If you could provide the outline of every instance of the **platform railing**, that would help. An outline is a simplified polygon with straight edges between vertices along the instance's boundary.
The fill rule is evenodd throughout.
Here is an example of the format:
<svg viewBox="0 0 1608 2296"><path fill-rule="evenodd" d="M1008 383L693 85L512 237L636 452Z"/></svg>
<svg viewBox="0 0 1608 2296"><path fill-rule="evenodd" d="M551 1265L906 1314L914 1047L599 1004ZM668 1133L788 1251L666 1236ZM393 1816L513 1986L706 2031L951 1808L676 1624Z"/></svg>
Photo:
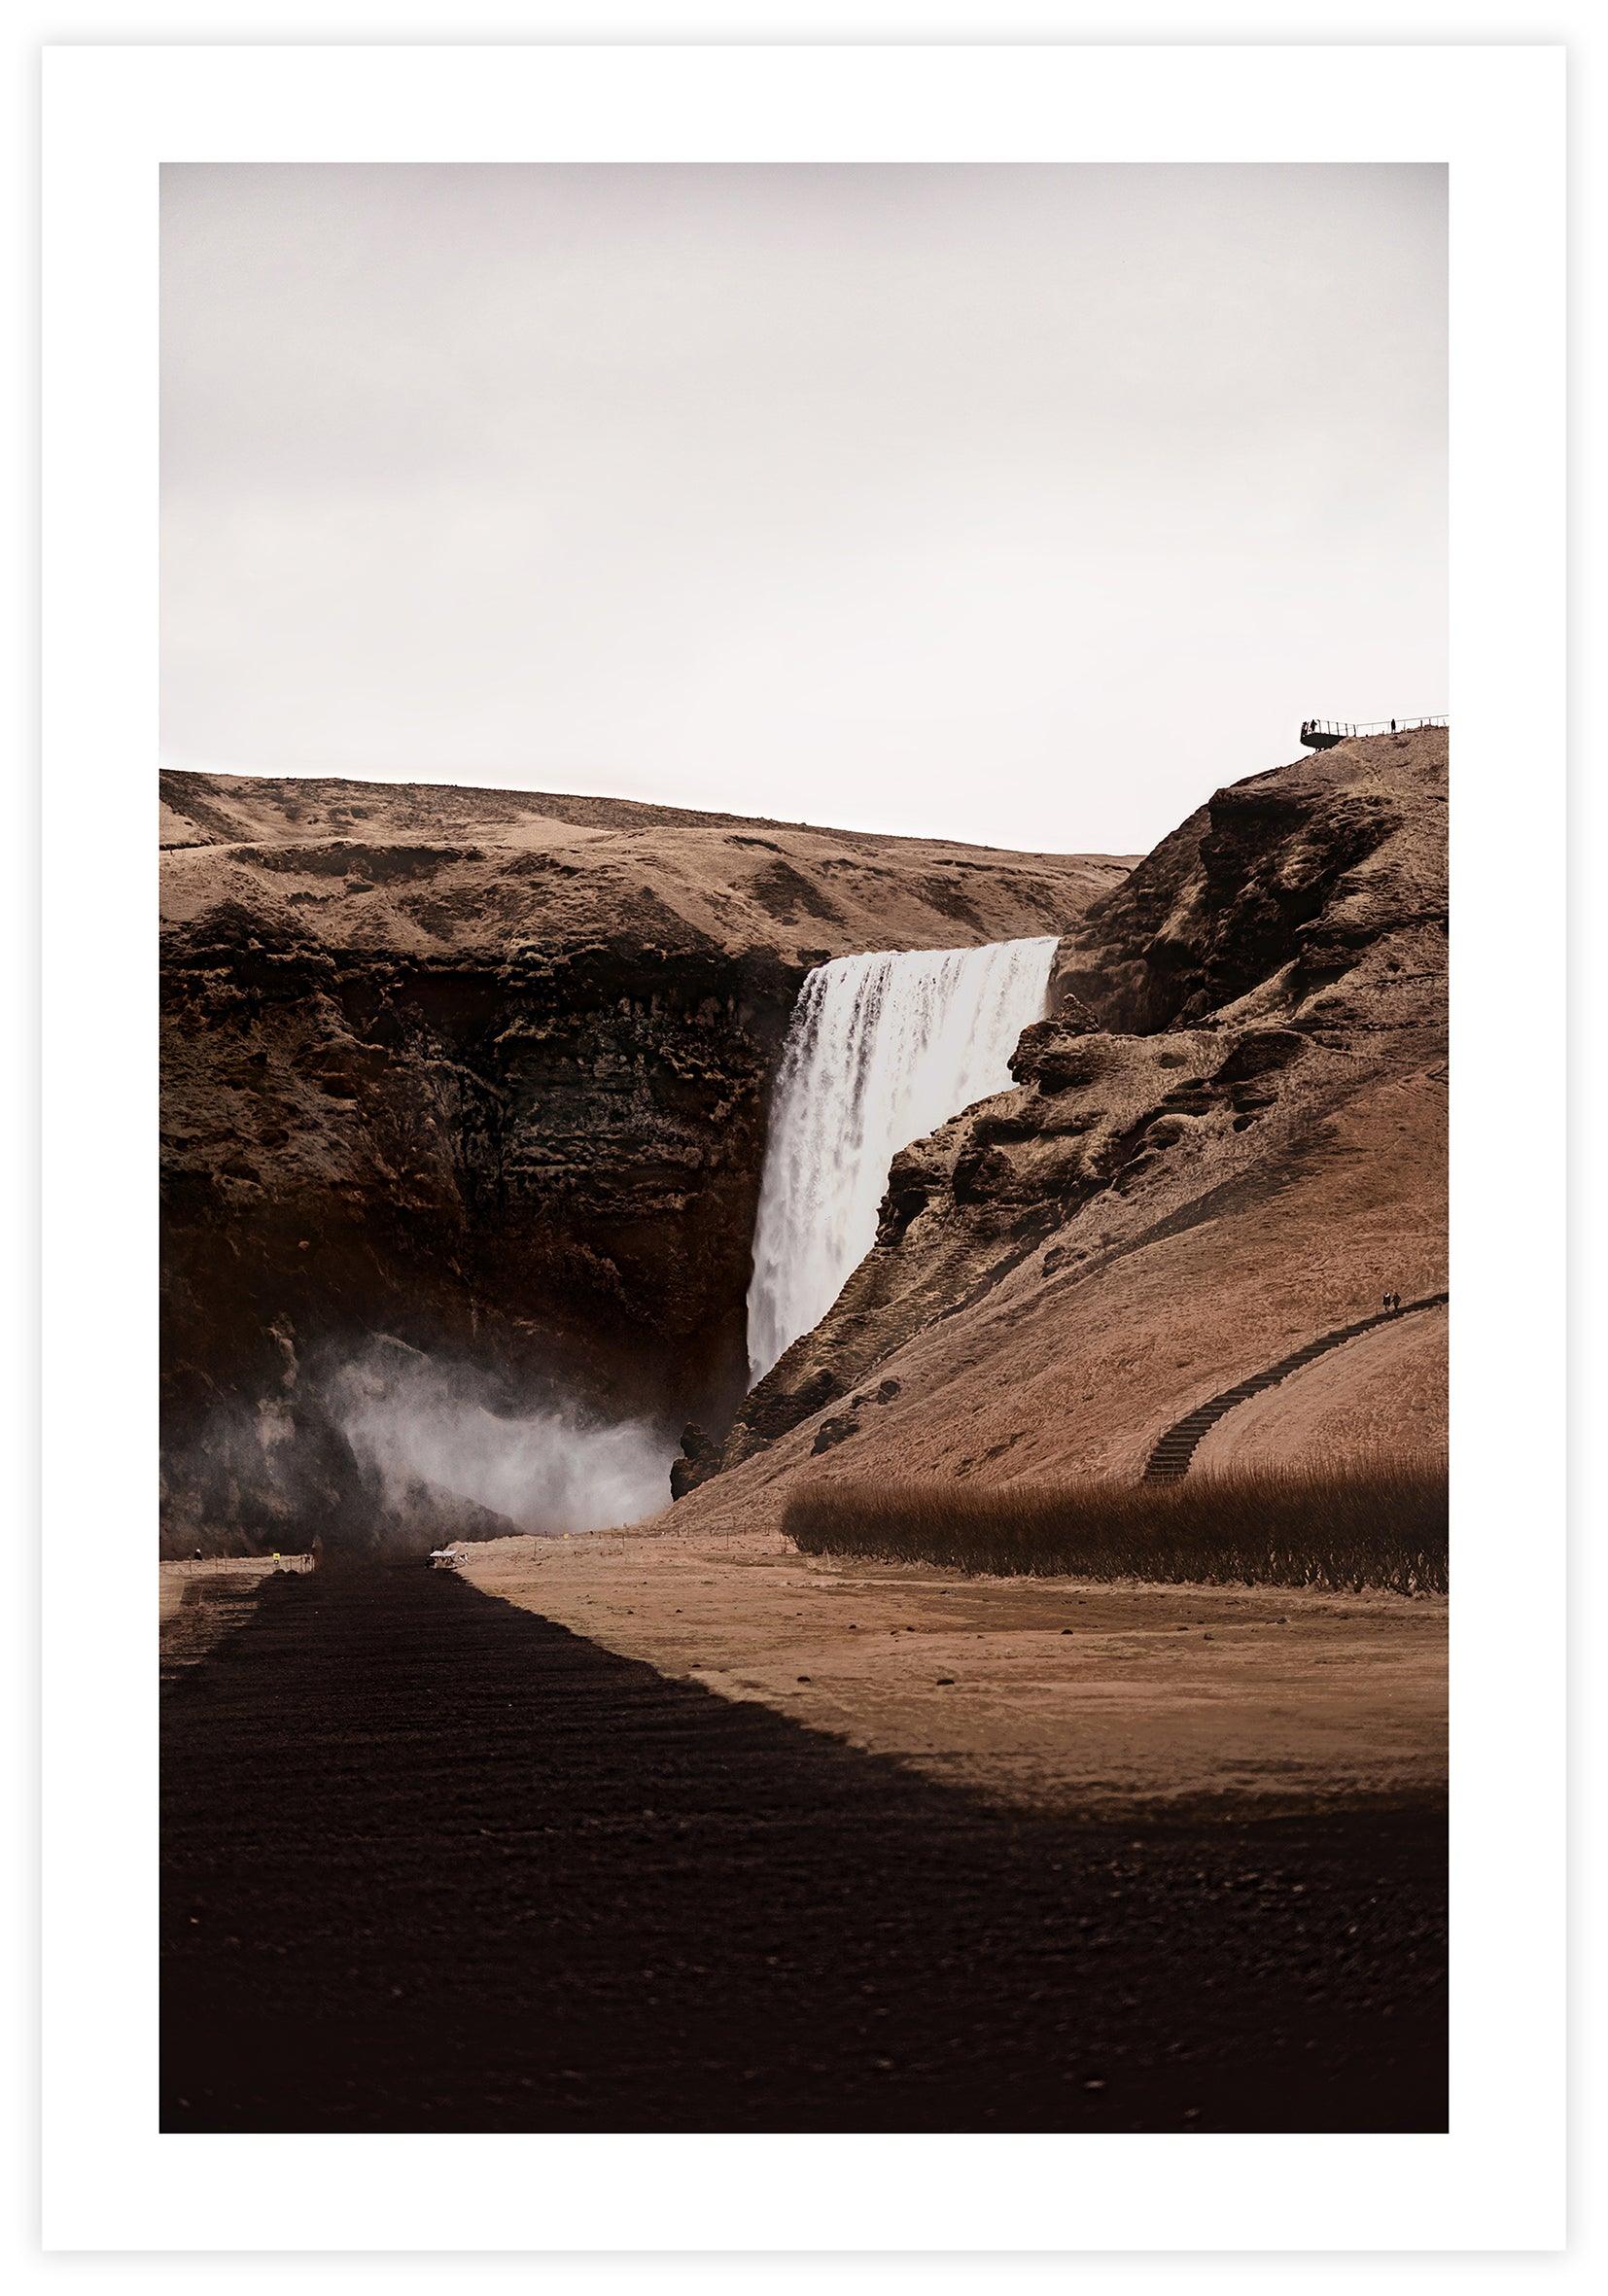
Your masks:
<svg viewBox="0 0 1608 2296"><path fill-rule="evenodd" d="M1402 732L1449 725L1448 714L1441 713L1364 722L1357 722L1311 719L1303 722L1300 737L1304 745L1312 746L1313 738L1328 743L1390 732Z"/></svg>

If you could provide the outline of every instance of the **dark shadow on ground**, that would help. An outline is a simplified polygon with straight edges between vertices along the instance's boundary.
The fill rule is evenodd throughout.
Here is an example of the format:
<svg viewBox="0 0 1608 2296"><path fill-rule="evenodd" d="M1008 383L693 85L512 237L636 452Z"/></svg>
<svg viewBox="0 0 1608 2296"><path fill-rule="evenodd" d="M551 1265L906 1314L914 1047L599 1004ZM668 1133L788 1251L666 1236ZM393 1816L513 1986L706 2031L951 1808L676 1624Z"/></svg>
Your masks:
<svg viewBox="0 0 1608 2296"><path fill-rule="evenodd" d="M418 1565L268 1582L257 1616L163 1695L163 2130L1439 2130L1446 2126L1446 1838L1440 1814L1136 1829L1010 1815L808 1730L760 1705L731 1704Z"/></svg>

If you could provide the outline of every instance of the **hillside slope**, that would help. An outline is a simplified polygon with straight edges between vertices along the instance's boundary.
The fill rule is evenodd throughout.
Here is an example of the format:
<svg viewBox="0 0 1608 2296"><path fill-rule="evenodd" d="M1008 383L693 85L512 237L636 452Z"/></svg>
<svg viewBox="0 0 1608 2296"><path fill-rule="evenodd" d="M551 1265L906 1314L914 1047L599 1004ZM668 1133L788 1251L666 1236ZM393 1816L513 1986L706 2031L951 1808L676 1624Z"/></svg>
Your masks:
<svg viewBox="0 0 1608 2296"><path fill-rule="evenodd" d="M1219 792L1101 902L1063 945L1054 1017L1023 1037L1013 1091L969 1111L894 1160L878 1241L821 1325L799 1340L747 1400L723 1446L690 1443L678 1531L773 1528L798 1480L936 1475L980 1481L1137 1472L1160 1430L1203 1400L1374 1307L1388 1290L1412 1299L1446 1289L1446 732L1362 740ZM1257 1457L1307 1456L1320 1423L1323 1448L1439 1446L1445 1436L1444 1318L1406 1332L1382 1390L1377 1349L1343 1350L1257 1401ZM1239 1435L1232 1413L1212 1439L1210 1457L1231 1456ZM1303 1382L1321 1382L1322 1411L1308 1408Z"/></svg>

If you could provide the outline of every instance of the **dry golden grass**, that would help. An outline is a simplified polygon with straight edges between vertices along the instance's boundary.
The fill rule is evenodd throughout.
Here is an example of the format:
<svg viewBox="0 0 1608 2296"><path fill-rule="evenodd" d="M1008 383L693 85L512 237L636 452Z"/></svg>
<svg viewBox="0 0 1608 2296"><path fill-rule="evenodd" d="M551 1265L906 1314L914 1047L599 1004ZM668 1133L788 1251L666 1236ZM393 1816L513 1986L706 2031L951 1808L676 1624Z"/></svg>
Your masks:
<svg viewBox="0 0 1608 2296"><path fill-rule="evenodd" d="M969 1486L952 1481L820 1485L789 1500L782 1525L800 1551L950 1567L974 1573L1181 1583L1270 1584L1353 1590L1380 1588L1410 1594L1448 1590L1448 1482L1444 1460L1381 1460L1361 1466L1263 1467L1186 1477L1177 1482L1128 1484L1096 1479L1058 1488L1017 1485Z"/></svg>

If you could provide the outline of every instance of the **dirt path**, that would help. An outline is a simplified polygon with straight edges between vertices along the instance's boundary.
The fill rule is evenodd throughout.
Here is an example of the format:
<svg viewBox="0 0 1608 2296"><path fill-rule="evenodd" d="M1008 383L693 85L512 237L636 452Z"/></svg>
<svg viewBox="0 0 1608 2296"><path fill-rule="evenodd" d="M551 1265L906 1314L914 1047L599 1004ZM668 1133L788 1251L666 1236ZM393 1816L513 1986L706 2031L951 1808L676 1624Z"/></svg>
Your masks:
<svg viewBox="0 0 1608 2296"><path fill-rule="evenodd" d="M1399 1327L1403 1319L1448 1309L1449 1296L1444 1290L1324 1332L1299 1348L1206 1400L1169 1426L1156 1441L1145 1465L1144 1478L1150 1481L1172 1481L1184 1476L1204 1440L1225 1418L1341 1349L1348 1349L1382 1331Z"/></svg>
<svg viewBox="0 0 1608 2296"><path fill-rule="evenodd" d="M504 1539L467 1548L466 1574L473 1583L635 1659L736 1700L761 1700L788 1718L1024 1811L1112 1820L1201 1817L1227 1803L1238 1816L1295 1817L1351 1806L1445 1807L1447 1792L1447 1600L1372 1592L1346 1596L1304 1589L973 1577L956 1571L802 1554L778 1533L682 1533L673 1515L666 1527L560 1540Z"/></svg>
<svg viewBox="0 0 1608 2296"><path fill-rule="evenodd" d="M174 2130L1436 2129L1445 2126L1445 1843L1439 1821L1402 1814L1242 1826L1123 1827L1008 1812L800 1726L761 1704L735 1703L609 1652L528 1612L416 1567L268 1583L253 1619L166 1690L163 1712L163 2129Z"/></svg>
<svg viewBox="0 0 1608 2296"><path fill-rule="evenodd" d="M161 1680L165 1684L203 1658L221 1639L251 1618L262 1581L277 1569L299 1570L310 1566L310 1557L297 1554L283 1558L214 1558L161 1561L158 1579L158 1638Z"/></svg>
<svg viewBox="0 0 1608 2296"><path fill-rule="evenodd" d="M1269 1465L1293 1458L1389 1454L1400 1449L1400 1428L1447 1425L1450 1311L1443 1305L1415 1315L1394 1318L1230 1411L1209 1430L1194 1453L1194 1472Z"/></svg>

